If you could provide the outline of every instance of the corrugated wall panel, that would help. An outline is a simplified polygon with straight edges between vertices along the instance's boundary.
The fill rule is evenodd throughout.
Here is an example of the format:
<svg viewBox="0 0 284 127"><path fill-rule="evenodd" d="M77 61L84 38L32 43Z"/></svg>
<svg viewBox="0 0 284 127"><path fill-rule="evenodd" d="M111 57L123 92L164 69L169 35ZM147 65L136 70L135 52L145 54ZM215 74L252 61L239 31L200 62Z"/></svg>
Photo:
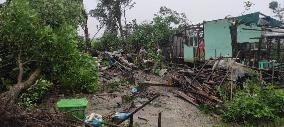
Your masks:
<svg viewBox="0 0 284 127"><path fill-rule="evenodd" d="M184 61L187 62L193 62L194 60L194 52L193 47L190 47L184 44Z"/></svg>
<svg viewBox="0 0 284 127"><path fill-rule="evenodd" d="M231 37L229 28L230 24L225 18L224 20L220 20L208 22L207 21L204 25L204 31L205 49L205 59L213 58L221 56L227 56L231 57L232 55Z"/></svg>
<svg viewBox="0 0 284 127"><path fill-rule="evenodd" d="M261 31L248 30L244 30L244 28L248 29L252 29L261 30L261 28L254 25L250 26L248 26L241 24L243 25L238 26L238 33L237 37L238 39L238 43L243 43L248 42L250 43L255 42L259 42L259 39L250 39L253 38L260 38L261 36Z"/></svg>

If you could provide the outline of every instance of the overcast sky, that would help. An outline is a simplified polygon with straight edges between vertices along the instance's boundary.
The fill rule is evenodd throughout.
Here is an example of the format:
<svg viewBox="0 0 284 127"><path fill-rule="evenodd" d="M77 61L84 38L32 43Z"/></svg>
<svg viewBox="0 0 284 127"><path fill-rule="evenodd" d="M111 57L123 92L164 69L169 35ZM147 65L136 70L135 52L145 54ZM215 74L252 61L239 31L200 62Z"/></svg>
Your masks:
<svg viewBox="0 0 284 127"><path fill-rule="evenodd" d="M136 3L135 7L128 11L127 16L129 21L136 18L138 22L148 21L152 19L154 14L159 11L160 6L165 6L174 10L185 13L188 19L193 23L199 23L203 21L207 21L217 19L221 19L229 15L234 16L238 16L242 14L245 10L244 5L245 0L134 0ZM273 16L271 11L268 7L269 3L273 0L249 0L254 4L251 10L245 12L244 14L259 11L267 15ZM96 7L97 0L84 0L85 6L88 10L92 9ZM91 33L95 33L97 30L95 26L96 19L89 19L89 28ZM280 4L284 5L284 1L281 0Z"/></svg>

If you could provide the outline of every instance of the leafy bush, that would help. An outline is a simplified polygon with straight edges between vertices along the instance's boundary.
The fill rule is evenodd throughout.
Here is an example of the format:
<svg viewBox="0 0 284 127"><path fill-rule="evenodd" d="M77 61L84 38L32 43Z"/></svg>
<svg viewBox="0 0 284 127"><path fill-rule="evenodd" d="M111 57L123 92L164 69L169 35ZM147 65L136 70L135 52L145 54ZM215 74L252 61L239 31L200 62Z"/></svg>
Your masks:
<svg viewBox="0 0 284 127"><path fill-rule="evenodd" d="M66 88L81 91L92 92L96 90L97 80L98 77L96 64L93 58L81 53L78 49L78 40L77 28L80 24L81 20L81 6L80 1L58 0L14 0L4 9L0 9L0 43L7 46L5 55L10 57L3 60L3 63L16 63L16 59L21 59L22 63L26 62L24 70L25 70L24 75L30 75L31 72L37 68L41 69L45 79L52 82L62 85ZM14 65L10 68L4 69L8 72L12 72L17 66ZM26 71L29 67L32 71Z"/></svg>
<svg viewBox="0 0 284 127"><path fill-rule="evenodd" d="M198 106L198 109L204 113L207 114L213 113L215 111L213 107L209 105L205 104L202 104Z"/></svg>
<svg viewBox="0 0 284 127"><path fill-rule="evenodd" d="M57 64L54 68L56 71L55 75L57 76L56 78L58 79L59 83L63 85L64 88L74 90L86 92L94 92L97 90L98 70L97 65L96 67L96 62L93 58L89 56L84 54L81 54L77 56L75 55L74 57L76 58L76 62L75 62L68 64Z"/></svg>
<svg viewBox="0 0 284 127"><path fill-rule="evenodd" d="M140 48L144 45L146 52L147 50L147 54L145 59L150 59L154 60L158 63L160 63L162 59L161 55L157 53L158 44L164 40L170 39L168 35L169 31L174 32L169 28L170 27L165 25L161 26L158 25L154 22L153 22L149 24L144 24L138 25L133 34L128 38L128 42L130 43L127 48L132 50L132 52L138 53Z"/></svg>
<svg viewBox="0 0 284 127"><path fill-rule="evenodd" d="M81 88L81 90L89 92L95 92L97 89L98 71L98 69L96 65L96 61L91 57L87 55L81 55L80 58L79 65L81 66L78 70L80 71L76 73L78 78L74 79L76 80L74 85L82 87ZM77 85L80 84L82 85Z"/></svg>
<svg viewBox="0 0 284 127"><path fill-rule="evenodd" d="M116 35L109 33L105 33L102 37L92 42L92 47L97 50L102 51L114 51L118 50L118 49L123 47L123 42L121 37L117 37Z"/></svg>
<svg viewBox="0 0 284 127"><path fill-rule="evenodd" d="M148 53L147 55L147 59L151 59L157 61L157 63L161 63L162 58L161 55L157 54L157 50L158 46L164 45L168 45L170 37L176 32L178 31L178 27L180 27L186 25L186 18L184 14L180 13L177 12L165 7L161 7L159 13L155 15L152 22L150 23L143 23L139 25L137 25L133 31L133 32L129 37L127 42L129 42L132 47L128 48L138 52L141 46L144 46Z"/></svg>
<svg viewBox="0 0 284 127"><path fill-rule="evenodd" d="M226 104L227 109L225 111L223 115L223 119L228 122L239 121L244 122L249 121L247 122L252 122L258 120L262 120L273 121L281 117L281 113L283 113L284 105L284 98L283 94L280 93L275 90L272 85L269 85L262 88L259 82L251 80L247 80L244 85L244 89L242 90L237 91L237 92L233 99Z"/></svg>
<svg viewBox="0 0 284 127"><path fill-rule="evenodd" d="M20 105L25 106L23 107L31 108L36 105L36 104L43 96L47 91L51 89L52 85L52 83L46 80L42 79L41 79L37 81L33 86L28 89L27 90L25 93L21 94L20 99L21 100Z"/></svg>

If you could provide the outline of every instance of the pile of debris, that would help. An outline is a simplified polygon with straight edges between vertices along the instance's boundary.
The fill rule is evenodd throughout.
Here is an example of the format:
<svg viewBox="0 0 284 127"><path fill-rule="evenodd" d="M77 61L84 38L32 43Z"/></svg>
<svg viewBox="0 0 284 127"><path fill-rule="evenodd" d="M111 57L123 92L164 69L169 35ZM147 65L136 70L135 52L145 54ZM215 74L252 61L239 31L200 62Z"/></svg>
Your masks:
<svg viewBox="0 0 284 127"><path fill-rule="evenodd" d="M238 82L242 82L246 79L249 72L241 65L231 60L223 60L219 59L214 61L208 61L200 67L194 68L180 69L177 74L172 77L172 83L180 89L175 93L179 96L183 98L193 104L197 106L201 104L206 104L214 107L222 102L222 101L216 88L221 85L229 84L231 91L235 87Z"/></svg>
<svg viewBox="0 0 284 127"><path fill-rule="evenodd" d="M99 69L99 82L103 84L108 84L108 82L125 78L130 78L127 80L132 80L131 77L132 79L133 71L138 68L137 67L133 62L132 55L126 53L122 51L124 50L117 50L119 51L109 52L100 52L98 56L95 58L97 61Z"/></svg>

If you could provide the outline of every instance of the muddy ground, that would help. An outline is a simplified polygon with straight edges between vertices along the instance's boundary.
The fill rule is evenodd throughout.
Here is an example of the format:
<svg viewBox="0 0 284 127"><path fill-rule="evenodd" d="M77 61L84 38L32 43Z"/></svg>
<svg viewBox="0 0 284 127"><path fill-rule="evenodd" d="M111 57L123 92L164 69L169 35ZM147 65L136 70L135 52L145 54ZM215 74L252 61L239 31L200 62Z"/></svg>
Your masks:
<svg viewBox="0 0 284 127"><path fill-rule="evenodd" d="M173 92L177 89L173 87L153 86L148 86L144 92L149 93L156 93L161 94L161 96L145 107L134 115L134 125L141 127L156 127L158 123L158 113L162 111L162 127L211 127L216 124L220 123L220 119L217 117L202 113L197 107L176 96ZM122 96L131 94L129 87L113 93L101 93L93 96L90 100L90 105L87 110L89 114L93 112L104 115L123 110L122 101ZM143 72L138 72L135 74L135 78L141 81L143 81L166 82L166 81L170 75L163 76L163 77L152 75L146 74ZM139 97L139 96L134 99L134 103L135 107L138 107L149 100L148 98L144 97Z"/></svg>
<svg viewBox="0 0 284 127"><path fill-rule="evenodd" d="M219 118L202 113L197 107L175 96L172 92L175 88L154 86L156 87L149 87L148 89L162 94L162 95L144 108L134 115L134 125L141 127L156 127L158 119L158 113L162 111L162 126L165 127L211 127L219 123ZM100 114L106 114L120 110L118 103L121 103L121 95L123 94L115 93L119 96L113 97L109 95L105 95L98 97L94 96L91 102L93 106L89 106L88 111L89 113L94 112ZM139 97L135 99L135 105L138 106L149 99L143 98L139 98Z"/></svg>

